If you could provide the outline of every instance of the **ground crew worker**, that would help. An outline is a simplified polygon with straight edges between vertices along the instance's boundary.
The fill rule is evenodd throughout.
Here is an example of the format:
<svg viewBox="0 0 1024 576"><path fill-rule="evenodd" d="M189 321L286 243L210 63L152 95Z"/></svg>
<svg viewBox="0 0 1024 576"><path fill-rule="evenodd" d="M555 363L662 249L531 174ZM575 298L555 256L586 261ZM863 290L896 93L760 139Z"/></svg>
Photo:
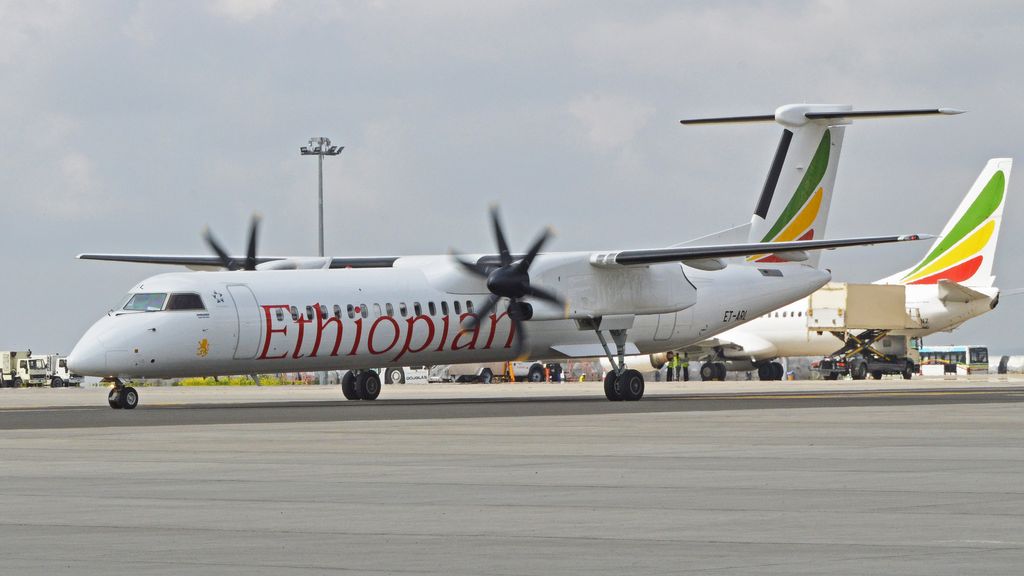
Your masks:
<svg viewBox="0 0 1024 576"><path fill-rule="evenodd" d="M685 353L681 362L682 374L682 381L689 381L689 364L688 355Z"/></svg>
<svg viewBox="0 0 1024 576"><path fill-rule="evenodd" d="M671 351L667 353L668 361L666 376L666 381L673 381L677 377L679 361L678 355Z"/></svg>

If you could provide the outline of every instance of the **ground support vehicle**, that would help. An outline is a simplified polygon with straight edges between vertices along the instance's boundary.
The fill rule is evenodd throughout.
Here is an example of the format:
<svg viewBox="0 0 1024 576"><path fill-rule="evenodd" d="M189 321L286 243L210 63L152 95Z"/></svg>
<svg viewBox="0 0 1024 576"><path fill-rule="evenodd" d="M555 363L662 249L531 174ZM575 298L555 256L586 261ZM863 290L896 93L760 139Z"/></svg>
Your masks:
<svg viewBox="0 0 1024 576"><path fill-rule="evenodd" d="M808 331L820 334L828 332L842 342L841 347L812 366L827 380L834 380L848 375L857 381L869 377L879 379L884 375L898 375L910 380L921 362L917 349L920 340L903 335L894 335L890 333L921 327L920 310L906 308L906 285L892 285L831 283L810 296L807 317Z"/></svg>
<svg viewBox="0 0 1024 576"><path fill-rule="evenodd" d="M21 387L27 384L19 371L19 367L20 361L31 357L31 350L27 351L0 351L0 387Z"/></svg>
<svg viewBox="0 0 1024 576"><path fill-rule="evenodd" d="M66 358L57 354L47 354L49 355L35 356L31 358L40 358L45 362L46 372L46 380L52 388L56 388L70 386L80 386L83 381L82 376L72 373L68 368Z"/></svg>
<svg viewBox="0 0 1024 576"><path fill-rule="evenodd" d="M913 345L907 346L907 336L888 336L883 333L888 331L870 330L856 335L850 334L844 347L834 354L819 361L815 369L827 380L835 380L848 375L855 380L861 380L869 377L880 380L883 375L898 375L909 381L918 370L919 360Z"/></svg>

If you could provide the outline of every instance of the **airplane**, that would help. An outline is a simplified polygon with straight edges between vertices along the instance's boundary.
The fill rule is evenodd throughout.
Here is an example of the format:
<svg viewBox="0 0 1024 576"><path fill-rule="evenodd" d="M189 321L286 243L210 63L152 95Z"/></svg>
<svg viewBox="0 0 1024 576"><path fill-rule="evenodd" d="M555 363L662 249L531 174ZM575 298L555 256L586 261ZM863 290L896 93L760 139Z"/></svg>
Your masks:
<svg viewBox="0 0 1024 576"><path fill-rule="evenodd" d="M506 361L521 358L607 358L613 367L603 379L606 399L634 401L644 397L644 376L625 366L625 356L683 348L805 296L827 283L831 273L806 264L809 251L921 240L932 236L914 234L825 240L805 238L773 243L768 251L763 243L718 243L645 249L541 253L551 231L543 232L525 253L512 253L495 207L490 213L498 254L375 257L259 257L256 252L258 219L253 219L246 256L231 256L208 231L205 237L215 256L80 254L79 259L183 265L195 268L223 267L226 271L170 273L149 277L132 288L122 304L92 324L68 356L68 366L77 373L99 377L112 384L107 400L112 409L133 409L139 402L138 391L124 384L124 378L157 378L349 369L341 386L346 399L375 400L381 392L380 379L369 367ZM718 119L725 122L775 120L800 135L801 127L848 122L850 118L957 113L948 109L861 111L826 105L791 105L778 108L774 115ZM728 259L753 256L759 259L739 262Z"/></svg>
<svg viewBox="0 0 1024 576"><path fill-rule="evenodd" d="M916 264L905 270L878 280L874 284L905 285L907 314L919 322L920 327L888 331L886 335L919 338L942 331L951 331L968 321L997 307L1000 295L992 270L1012 166L1011 158L995 158L989 160L931 247ZM779 379L782 371L777 359L781 357L804 356L830 356L843 345L832 333L808 330L806 314L811 306L808 296L738 327L730 329L707 341L679 350L694 358L705 358L723 378L725 370L743 371L757 370L761 380ZM651 360L627 359L627 364L637 369L645 364L650 370ZM911 369L903 372L906 379L913 373Z"/></svg>

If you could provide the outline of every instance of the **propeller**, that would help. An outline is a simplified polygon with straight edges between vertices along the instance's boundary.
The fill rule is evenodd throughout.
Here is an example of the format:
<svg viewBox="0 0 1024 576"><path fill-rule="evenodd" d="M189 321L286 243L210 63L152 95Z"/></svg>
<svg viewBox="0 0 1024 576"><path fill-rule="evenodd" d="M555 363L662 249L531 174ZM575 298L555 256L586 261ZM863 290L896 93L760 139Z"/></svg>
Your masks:
<svg viewBox="0 0 1024 576"><path fill-rule="evenodd" d="M542 288L534 286L530 283L529 269L535 258L551 235L551 228L546 229L533 243L525 256L516 259L510 252L496 206L492 206L490 212L495 238L499 252L499 261L497 265L490 263L467 261L453 254L454 259L466 270L472 274L486 279L486 285L491 294L483 308L467 319L463 326L463 330L474 330L482 320L493 312L501 298L506 298L510 301L508 307L508 314L513 324L515 339L515 352L517 356L522 350L525 339L524 322L532 318L533 310L529 303L520 300L525 297L531 297L564 307L564 301L555 294Z"/></svg>
<svg viewBox="0 0 1024 576"><path fill-rule="evenodd" d="M224 268L232 271L239 270L256 270L257 261L256 250L260 217L257 213L251 218L248 243L245 259L240 261L232 257L228 253L216 239L208 227L204 232L204 239L213 251L217 254L221 261Z"/></svg>

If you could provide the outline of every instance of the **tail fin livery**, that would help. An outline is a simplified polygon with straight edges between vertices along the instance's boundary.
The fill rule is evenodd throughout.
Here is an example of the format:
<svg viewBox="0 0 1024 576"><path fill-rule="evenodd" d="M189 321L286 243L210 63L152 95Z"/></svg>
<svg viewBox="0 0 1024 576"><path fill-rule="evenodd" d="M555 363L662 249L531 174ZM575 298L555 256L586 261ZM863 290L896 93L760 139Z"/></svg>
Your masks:
<svg viewBox="0 0 1024 576"><path fill-rule="evenodd" d="M904 271L879 281L877 283L914 285L925 284L935 285L945 280L971 287L990 287L995 283L992 268L1012 165L1012 158L990 159L985 167L933 245L920 262Z"/></svg>
<svg viewBox="0 0 1024 576"><path fill-rule="evenodd" d="M852 106L814 105L792 105L782 107L775 113L785 127L751 221L748 242L782 242L819 239L823 238L828 217L845 128L836 124L837 120L830 118L811 120L803 115L808 112L837 112L850 111ZM776 262L781 261L776 255L757 255L747 260L761 262ZM820 254L808 254L808 264L817 267Z"/></svg>

